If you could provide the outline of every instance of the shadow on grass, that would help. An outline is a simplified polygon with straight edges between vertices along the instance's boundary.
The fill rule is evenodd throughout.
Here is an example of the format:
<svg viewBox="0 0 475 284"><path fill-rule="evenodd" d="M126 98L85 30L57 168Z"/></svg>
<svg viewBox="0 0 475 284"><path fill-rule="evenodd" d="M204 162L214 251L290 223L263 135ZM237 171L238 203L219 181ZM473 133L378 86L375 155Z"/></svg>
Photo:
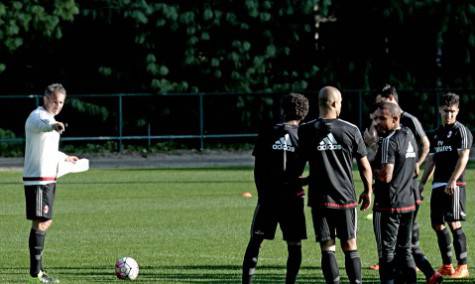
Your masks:
<svg viewBox="0 0 475 284"><path fill-rule="evenodd" d="M237 265L171 265L167 266L141 266L139 277L137 282L154 283L208 283L237 284L241 283L241 266ZM86 266L74 267L70 266L64 267L50 267L51 273L68 282L107 283L115 283L114 267L108 266ZM262 265L257 268L253 283L257 284L284 283L285 265ZM306 284L315 283L325 283L320 266L302 266L300 272L298 279L298 283ZM0 267L3 276L16 278L28 272L28 267ZM444 283L475 283L473 278L462 280L450 279L444 278ZM364 283L379 283L379 278L376 276L364 276ZM344 268L340 268L341 277L342 283L348 283Z"/></svg>
<svg viewBox="0 0 475 284"><path fill-rule="evenodd" d="M138 282L157 283L210 283L237 284L241 283L241 266L237 265L171 265L158 267L150 266L141 266ZM65 280L75 280L80 281L108 283L115 279L113 267L97 266L92 267L84 266L79 267L50 267L59 278L62 274ZM269 265L263 265L258 267L253 283L284 283L285 266ZM308 284L311 283L325 283L319 266L304 266L300 268L302 273L298 277L298 283ZM378 283L377 279L373 279L365 278L365 283ZM346 276L342 275L342 283L345 283ZM310 272L315 271L315 273Z"/></svg>

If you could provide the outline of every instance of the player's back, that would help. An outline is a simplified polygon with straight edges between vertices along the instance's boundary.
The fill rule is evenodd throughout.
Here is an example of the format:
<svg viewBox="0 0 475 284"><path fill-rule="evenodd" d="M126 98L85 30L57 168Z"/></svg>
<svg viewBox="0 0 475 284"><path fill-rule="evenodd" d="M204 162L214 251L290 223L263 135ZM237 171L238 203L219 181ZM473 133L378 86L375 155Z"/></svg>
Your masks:
<svg viewBox="0 0 475 284"><path fill-rule="evenodd" d="M352 172L353 158L359 159L367 154L365 146L359 129L354 125L346 121L339 119L324 119L320 118L302 125L299 132L302 154L309 162L310 169L309 192L309 204L312 206L321 206L333 208L351 208L357 205Z"/></svg>
<svg viewBox="0 0 475 284"><path fill-rule="evenodd" d="M411 130L415 138L416 142L420 142L421 138L426 136L426 134L418 118L413 115L409 113L404 111L401 115L400 122L401 126L405 126Z"/></svg>
<svg viewBox="0 0 475 284"><path fill-rule="evenodd" d="M267 128L260 132L253 153L255 157L255 164L254 173L256 184L260 197L272 195L276 196L288 193L283 191L295 189L296 179L302 174L304 165L298 157L298 149L299 145L298 132L298 126L284 123L280 123Z"/></svg>

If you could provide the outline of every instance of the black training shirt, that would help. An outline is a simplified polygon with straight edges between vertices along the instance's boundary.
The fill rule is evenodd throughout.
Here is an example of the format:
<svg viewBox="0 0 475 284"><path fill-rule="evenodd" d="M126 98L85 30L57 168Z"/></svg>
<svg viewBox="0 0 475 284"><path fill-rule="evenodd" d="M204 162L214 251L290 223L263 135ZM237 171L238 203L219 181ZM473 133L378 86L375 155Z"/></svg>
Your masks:
<svg viewBox="0 0 475 284"><path fill-rule="evenodd" d="M299 145L298 132L298 126L286 124L277 124L260 132L255 145L253 153L255 160L254 177L259 196L261 202L268 200L280 199L288 197L294 197L303 194L303 188L297 184L298 177L302 174L304 166L302 159L297 158Z"/></svg>
<svg viewBox="0 0 475 284"><path fill-rule="evenodd" d="M359 129L354 125L346 121L339 119L324 119L320 118L302 125L299 130L300 143L302 152L302 157L309 162L310 169L309 190L309 198L308 202L311 207L321 207L338 209L353 208L357 206L357 203L352 171L353 158L360 159L367 155L366 147Z"/></svg>
<svg viewBox="0 0 475 284"><path fill-rule="evenodd" d="M411 130L418 145L421 145L422 139L422 138L427 136L419 120L414 116L413 115L406 112L401 113L400 123L402 127L403 126L407 127Z"/></svg>
<svg viewBox="0 0 475 284"><path fill-rule="evenodd" d="M387 164L393 164L394 168L392 180L388 183L381 182L377 177L376 179L374 192L375 198L374 210L382 212L409 212L415 210L415 197L412 189L413 179L415 172L415 167L417 160L417 144L411 131L408 127L403 127L393 131L379 141L379 147L375 159L375 168L380 169Z"/></svg>
<svg viewBox="0 0 475 284"><path fill-rule="evenodd" d="M433 156L433 160L435 164L435 169L433 182L448 182L456 166L459 157L458 152L460 150L470 149L473 142L473 137L469 129L459 122L456 122L451 125L440 126L435 133L431 142L431 148L430 152ZM459 182L463 182L464 178L464 172L458 179Z"/></svg>

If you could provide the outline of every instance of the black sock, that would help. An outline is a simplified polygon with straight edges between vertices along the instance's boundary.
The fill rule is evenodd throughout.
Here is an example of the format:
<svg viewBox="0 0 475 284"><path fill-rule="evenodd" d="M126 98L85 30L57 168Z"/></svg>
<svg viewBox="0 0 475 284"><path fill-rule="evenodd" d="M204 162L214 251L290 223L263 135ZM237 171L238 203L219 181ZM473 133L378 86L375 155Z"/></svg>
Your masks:
<svg viewBox="0 0 475 284"><path fill-rule="evenodd" d="M36 277L42 268L42 253L44 246L45 236L45 232L37 231L31 228L29 239L30 264L30 274L32 277Z"/></svg>
<svg viewBox="0 0 475 284"><path fill-rule="evenodd" d="M361 268L361 261L360 256L357 250L353 250L355 251L345 251L345 267L350 283L362 283Z"/></svg>
<svg viewBox="0 0 475 284"><path fill-rule="evenodd" d="M288 258L287 263L286 284L294 284L296 281L297 277L300 267L302 259L302 252L300 243L295 243L291 244L288 244Z"/></svg>
<svg viewBox="0 0 475 284"><path fill-rule="evenodd" d="M326 283L331 284L335 284L340 283L339 276L339 270L336 258L335 253L334 251L322 251L322 262L321 264Z"/></svg>
<svg viewBox="0 0 475 284"><path fill-rule="evenodd" d="M454 250L455 250L457 260L459 265L467 264L467 249L466 236L462 228L461 227L457 229L452 231L453 239Z"/></svg>
<svg viewBox="0 0 475 284"><path fill-rule="evenodd" d="M254 275L257 264L260 245L261 244L263 239L261 239L251 238L247 247L243 262L242 279L242 284L251 284L253 275Z"/></svg>
<svg viewBox="0 0 475 284"><path fill-rule="evenodd" d="M449 232L447 228L442 229L444 230L436 230L437 238L440 251L444 266L445 265L447 265L452 263L452 262L451 241Z"/></svg>

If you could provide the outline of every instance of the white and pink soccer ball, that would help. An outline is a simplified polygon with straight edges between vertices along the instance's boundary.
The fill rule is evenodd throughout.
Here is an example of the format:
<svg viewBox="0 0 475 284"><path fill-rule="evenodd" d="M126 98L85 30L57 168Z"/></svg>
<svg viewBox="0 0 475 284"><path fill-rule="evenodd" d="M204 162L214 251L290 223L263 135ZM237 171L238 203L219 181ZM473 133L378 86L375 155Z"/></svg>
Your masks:
<svg viewBox="0 0 475 284"><path fill-rule="evenodd" d="M115 266L115 271L117 278L125 280L134 280L138 277L139 271L139 266L138 264L133 258L129 257L122 257L117 260Z"/></svg>

